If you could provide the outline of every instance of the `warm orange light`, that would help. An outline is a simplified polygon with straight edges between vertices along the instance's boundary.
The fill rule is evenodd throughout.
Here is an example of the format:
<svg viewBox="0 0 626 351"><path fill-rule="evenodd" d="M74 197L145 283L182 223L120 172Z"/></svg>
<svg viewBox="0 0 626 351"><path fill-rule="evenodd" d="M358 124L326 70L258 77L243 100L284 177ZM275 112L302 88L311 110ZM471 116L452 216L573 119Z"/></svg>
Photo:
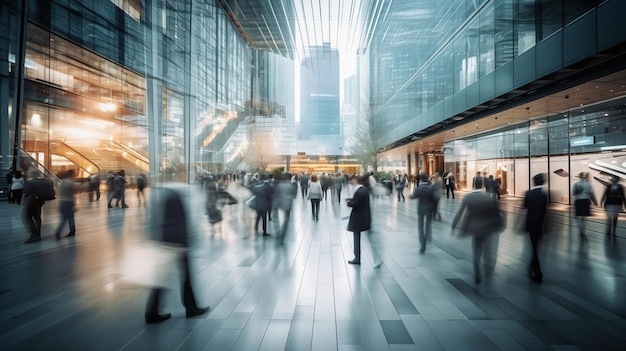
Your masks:
<svg viewBox="0 0 626 351"><path fill-rule="evenodd" d="M112 112L116 110L117 109L117 105L114 103L110 102L108 103L99 103L99 109L103 112Z"/></svg>

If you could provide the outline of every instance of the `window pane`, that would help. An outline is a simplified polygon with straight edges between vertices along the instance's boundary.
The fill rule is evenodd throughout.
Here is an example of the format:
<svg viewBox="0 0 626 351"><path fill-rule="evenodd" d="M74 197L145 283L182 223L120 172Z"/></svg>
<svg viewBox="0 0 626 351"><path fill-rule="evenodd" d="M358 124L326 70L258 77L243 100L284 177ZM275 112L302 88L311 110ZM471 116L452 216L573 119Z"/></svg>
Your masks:
<svg viewBox="0 0 626 351"><path fill-rule="evenodd" d="M514 56L518 56L531 48L535 45L535 0L515 0L514 13L514 29L515 33L514 40Z"/></svg>

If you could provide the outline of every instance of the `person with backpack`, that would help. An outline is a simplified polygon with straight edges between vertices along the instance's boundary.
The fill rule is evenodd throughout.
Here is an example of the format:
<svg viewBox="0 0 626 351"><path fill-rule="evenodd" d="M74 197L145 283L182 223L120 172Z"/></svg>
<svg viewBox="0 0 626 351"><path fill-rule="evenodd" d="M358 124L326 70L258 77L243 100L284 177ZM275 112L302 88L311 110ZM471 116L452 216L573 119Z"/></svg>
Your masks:
<svg viewBox="0 0 626 351"><path fill-rule="evenodd" d="M607 230L606 234L609 236L616 236L616 232L617 222L619 214L626 205L626 198L624 194L624 187L619 184L619 178L614 175L611 179L611 183L606 188L601 201L604 206L607 216Z"/></svg>

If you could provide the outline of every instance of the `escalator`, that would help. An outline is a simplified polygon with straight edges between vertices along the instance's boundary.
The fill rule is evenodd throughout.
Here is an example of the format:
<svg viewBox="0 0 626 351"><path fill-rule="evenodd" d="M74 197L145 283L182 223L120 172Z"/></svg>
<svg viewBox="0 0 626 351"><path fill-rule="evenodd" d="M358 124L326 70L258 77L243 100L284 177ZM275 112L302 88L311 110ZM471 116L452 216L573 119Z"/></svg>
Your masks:
<svg viewBox="0 0 626 351"><path fill-rule="evenodd" d="M124 144L115 141L103 140L95 147L89 147L71 146L61 140L53 140L49 142L26 140L23 144L26 156L33 160L39 160L43 164L42 168L48 169L50 173L60 175L68 169L73 169L77 171L76 178L86 180L92 175L110 171L116 172L124 168L128 176L149 172L149 162L148 158Z"/></svg>
<svg viewBox="0 0 626 351"><path fill-rule="evenodd" d="M59 166L51 160L53 155L62 157L73 164L78 168L77 178L87 178L92 175L100 173L101 170L99 166L79 151L60 140L53 140L46 142L35 140L23 140L23 148L29 155L34 160L33 154L49 155L51 157L43 157L43 167L56 174L60 174L67 169L75 167L66 167L66 165Z"/></svg>
<svg viewBox="0 0 626 351"><path fill-rule="evenodd" d="M122 158L128 162L132 163L135 168L140 171L145 172L149 172L150 168L149 159L135 150L131 148L124 144L115 141L109 140L104 140L100 142L100 147L108 151L112 152Z"/></svg>

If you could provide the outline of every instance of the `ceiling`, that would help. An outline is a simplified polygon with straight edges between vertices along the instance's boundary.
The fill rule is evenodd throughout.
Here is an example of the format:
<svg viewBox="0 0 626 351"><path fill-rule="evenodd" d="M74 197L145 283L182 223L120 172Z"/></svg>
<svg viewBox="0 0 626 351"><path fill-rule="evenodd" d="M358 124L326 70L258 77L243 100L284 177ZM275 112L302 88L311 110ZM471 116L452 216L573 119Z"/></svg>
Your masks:
<svg viewBox="0 0 626 351"><path fill-rule="evenodd" d="M302 61L309 47L320 46L329 42L331 47L346 50L354 55L360 48L367 48L377 25L380 14L390 5L392 1L368 0L321 0L299 1L269 0L217 0L243 37L248 43L252 49L271 52L298 61Z"/></svg>

